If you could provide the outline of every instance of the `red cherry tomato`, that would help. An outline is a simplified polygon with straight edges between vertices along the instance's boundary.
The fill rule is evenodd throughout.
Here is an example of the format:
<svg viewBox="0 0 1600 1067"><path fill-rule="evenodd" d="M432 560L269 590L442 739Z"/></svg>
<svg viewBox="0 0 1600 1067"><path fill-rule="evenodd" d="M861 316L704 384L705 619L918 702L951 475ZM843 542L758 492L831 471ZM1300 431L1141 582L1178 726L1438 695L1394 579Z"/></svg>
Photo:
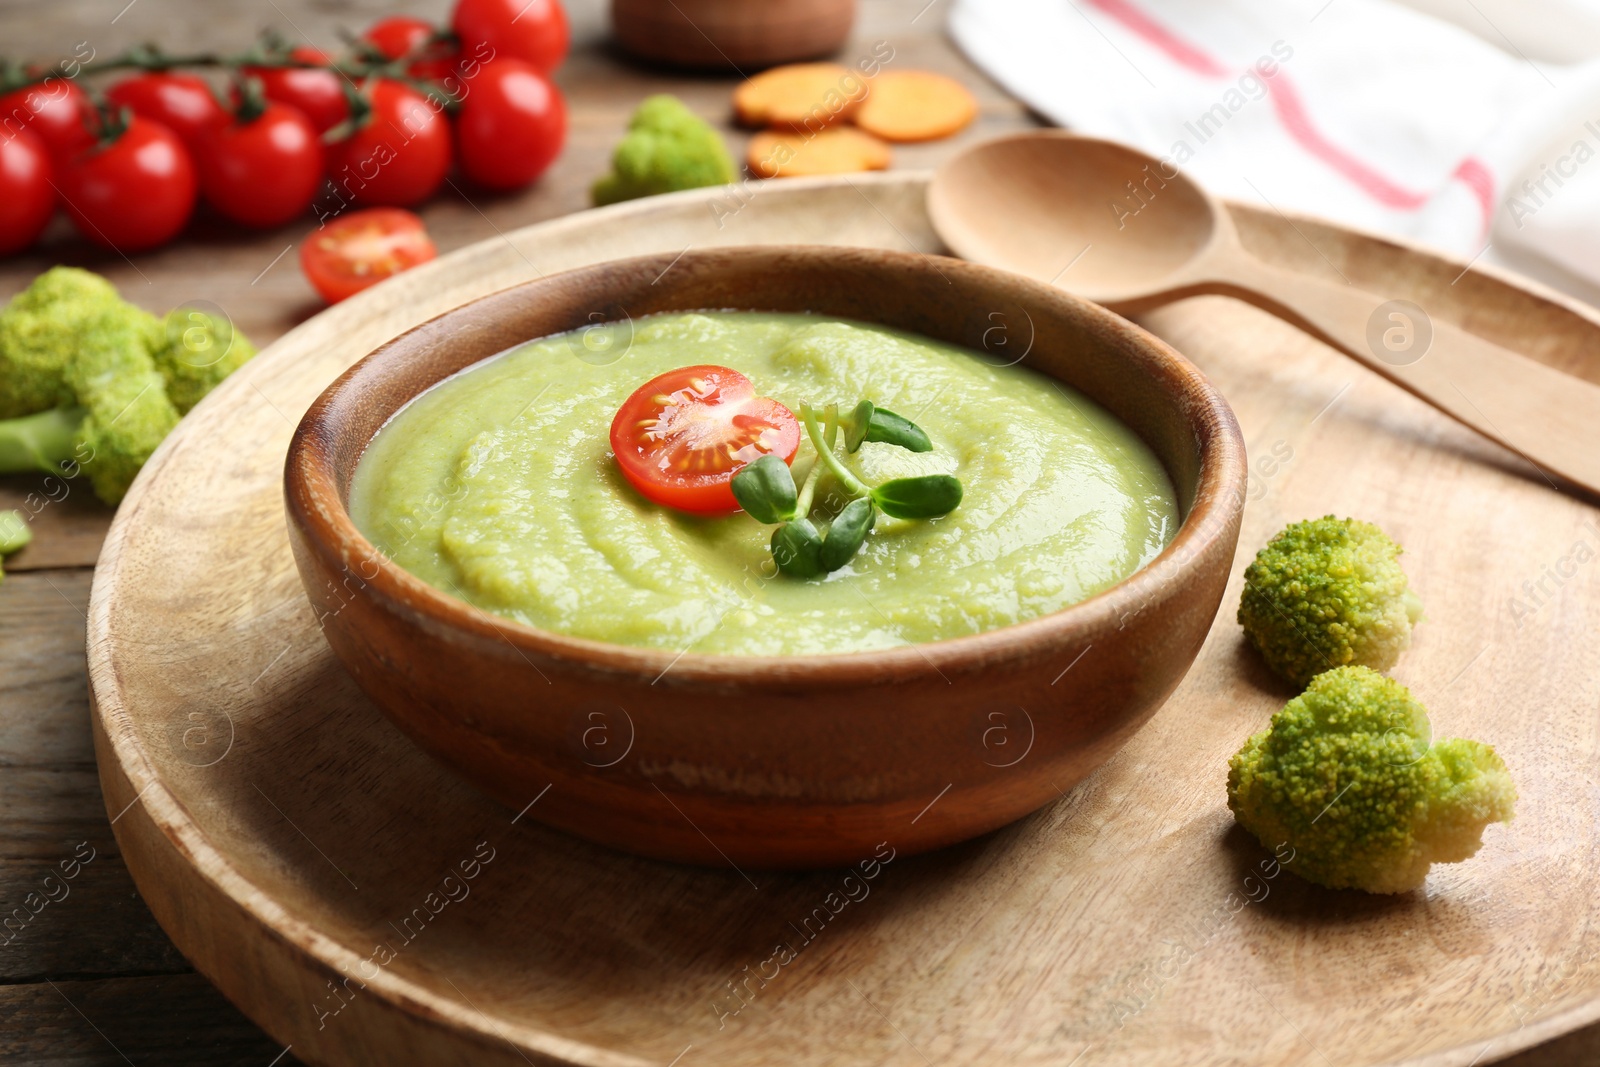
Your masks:
<svg viewBox="0 0 1600 1067"><path fill-rule="evenodd" d="M390 207L356 211L338 218L313 233L302 243L300 255L303 272L325 301L333 304L400 272L435 258L438 253L420 218L410 212Z"/></svg>
<svg viewBox="0 0 1600 1067"><path fill-rule="evenodd" d="M51 220L57 194L52 186L52 163L44 142L30 131L22 128L12 136L0 139L0 256L9 255L31 246Z"/></svg>
<svg viewBox="0 0 1600 1067"><path fill-rule="evenodd" d="M157 247L177 235L189 218L195 205L197 186L195 170L189 154L176 134L153 120L133 115L125 130L111 142L82 152L66 164L59 182L64 207L85 237L125 254Z"/></svg>
<svg viewBox="0 0 1600 1067"><path fill-rule="evenodd" d="M39 137L58 162L69 158L94 143L94 136L85 122L92 110L84 93L73 81L53 76L37 84L20 89L0 97L0 124L4 129L27 128Z"/></svg>
<svg viewBox="0 0 1600 1067"><path fill-rule="evenodd" d="M403 16L392 16L380 20L368 28L361 38L371 44L387 59L395 60L423 49L436 34L436 28L425 20ZM422 51L419 58L407 67L408 73L418 78L440 81L452 74L455 66L456 50L442 40Z"/></svg>
<svg viewBox="0 0 1600 1067"><path fill-rule="evenodd" d="M317 133L321 134L346 119L349 113L343 76L330 70L305 67L283 67L279 68L245 67L243 72L260 79L266 99L298 108L310 121ZM291 49L290 58L303 62L326 64L333 62L327 54L313 48L302 46Z"/></svg>
<svg viewBox="0 0 1600 1067"><path fill-rule="evenodd" d="M452 155L450 123L432 101L402 83L387 79L374 79L363 89L371 107L370 119L350 136L329 148L330 176L338 194L363 205L408 206L426 199L440 187L449 171Z"/></svg>
<svg viewBox="0 0 1600 1067"><path fill-rule="evenodd" d="M309 120L294 107L269 102L261 113L253 118L236 117L226 124L213 127L202 136L196 161L202 195L223 216L246 225L265 228L280 225L306 212L323 180L323 149Z"/></svg>
<svg viewBox="0 0 1600 1067"><path fill-rule="evenodd" d="M734 472L765 454L775 454L790 464L798 447L801 427L793 413L775 400L756 396L752 382L739 372L712 364L675 369L650 380L633 393L617 412L610 429L610 442L621 472L638 491L652 501L684 511L709 514L731 513L740 509L730 486Z"/></svg>
<svg viewBox="0 0 1600 1067"><path fill-rule="evenodd" d="M227 122L226 113L202 78L191 74L167 72L152 72L133 76L111 86L106 95L109 100L141 116L162 123L179 136L193 150L201 134L209 127Z"/></svg>
<svg viewBox="0 0 1600 1067"><path fill-rule="evenodd" d="M462 56L485 62L498 58L515 58L531 63L547 74L555 70L567 54L570 34L567 16L559 0L459 0L453 13L452 26L460 42Z"/></svg>
<svg viewBox="0 0 1600 1067"><path fill-rule="evenodd" d="M565 101L556 86L531 64L516 59L498 59L483 66L467 84L455 127L462 170L470 179L492 190L517 189L533 181L554 161L563 147L566 130Z"/></svg>

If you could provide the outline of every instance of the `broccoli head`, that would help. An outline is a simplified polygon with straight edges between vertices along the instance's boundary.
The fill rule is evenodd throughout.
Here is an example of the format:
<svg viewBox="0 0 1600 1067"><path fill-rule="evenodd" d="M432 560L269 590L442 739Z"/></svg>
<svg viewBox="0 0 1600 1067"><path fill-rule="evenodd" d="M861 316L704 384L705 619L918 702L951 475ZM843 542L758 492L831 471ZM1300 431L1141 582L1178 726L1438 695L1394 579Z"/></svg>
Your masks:
<svg viewBox="0 0 1600 1067"><path fill-rule="evenodd" d="M1356 888L1375 893L1399 893L1421 886L1432 863L1464 861L1477 851L1486 825L1512 819L1516 791L1505 765L1489 745L1459 738L1432 742L1427 712L1405 687L1367 667L1340 667L1318 675L1307 690L1274 715L1268 729L1251 737L1229 763L1228 804L1241 825L1270 849L1286 843L1295 851L1288 867L1307 880L1333 888Z"/></svg>
<svg viewBox="0 0 1600 1067"><path fill-rule="evenodd" d="M167 393L165 381L147 347L151 332L147 313L125 306L86 324L79 336L78 354L68 366L66 378L84 415L75 437L72 456L103 502L120 502L135 475L180 417Z"/></svg>
<svg viewBox="0 0 1600 1067"><path fill-rule="evenodd" d="M0 474L34 470L89 478L96 494L108 504L120 502L133 478L178 419L233 370L256 353L254 347L222 317L182 307L163 320L121 300L110 283L88 272L59 267L41 276L0 314Z"/></svg>
<svg viewBox="0 0 1600 1067"><path fill-rule="evenodd" d="M735 179L735 168L719 133L674 96L662 94L647 98L632 116L627 133L613 154L613 172L599 179L591 189L595 205L604 205L661 193L729 183Z"/></svg>
<svg viewBox="0 0 1600 1067"><path fill-rule="evenodd" d="M156 366L166 383L166 393L180 414L185 414L217 384L255 355L258 350L224 317L186 306L170 312L163 322L153 354Z"/></svg>
<svg viewBox="0 0 1600 1067"><path fill-rule="evenodd" d="M1330 516L1291 524L1271 540L1248 567L1237 617L1247 637L1274 672L1302 687L1320 672L1344 665L1363 665L1382 671L1391 668L1410 644L1412 627L1422 616L1421 602L1409 588L1407 579L1397 560L1403 550L1374 525L1351 519L1340 520Z"/></svg>
<svg viewBox="0 0 1600 1067"><path fill-rule="evenodd" d="M85 270L58 266L42 274L0 312L0 420L27 415L72 402L72 395L64 380L65 370L75 351L77 334L84 324L111 309L124 306L111 282Z"/></svg>

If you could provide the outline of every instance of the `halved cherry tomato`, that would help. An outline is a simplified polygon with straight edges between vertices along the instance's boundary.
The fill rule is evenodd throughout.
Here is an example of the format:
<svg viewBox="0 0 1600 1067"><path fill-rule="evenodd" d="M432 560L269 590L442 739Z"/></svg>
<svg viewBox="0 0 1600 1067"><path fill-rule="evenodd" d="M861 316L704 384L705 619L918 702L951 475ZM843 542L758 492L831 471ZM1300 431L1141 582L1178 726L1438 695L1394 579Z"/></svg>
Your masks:
<svg viewBox="0 0 1600 1067"><path fill-rule="evenodd" d="M734 472L765 454L774 454L791 464L800 442L800 425L793 412L773 399L756 396L752 381L735 370L715 365L698 365L672 370L647 382L626 400L613 419L609 440L622 473L639 492L656 503L693 513L724 514L740 510L730 486Z"/></svg>
<svg viewBox="0 0 1600 1067"><path fill-rule="evenodd" d="M71 157L94 143L95 138L85 120L93 113L87 97L74 81L51 75L39 83L16 90L0 98L0 125L7 131L18 128L27 128L40 138L58 163Z"/></svg>
<svg viewBox="0 0 1600 1067"><path fill-rule="evenodd" d="M321 134L346 119L349 114L343 76L331 70L308 67L244 67L244 73L259 79L268 100L298 108L311 122L315 130ZM326 53L308 46L300 46L291 50L290 59L306 63L327 64L334 62Z"/></svg>
<svg viewBox="0 0 1600 1067"><path fill-rule="evenodd" d="M353 212L338 218L312 233L300 247L301 268L313 286L328 303L336 303L399 272L436 258L437 251L420 218L411 212L392 208L379 208Z"/></svg>
<svg viewBox="0 0 1600 1067"><path fill-rule="evenodd" d="M362 35L362 39L371 44L387 59L394 60L421 50L416 60L408 65L407 72L413 77L440 81L454 73L456 49L444 40L423 49L438 32L432 24L422 19L405 16L391 16L382 19L370 26Z"/></svg>
<svg viewBox="0 0 1600 1067"><path fill-rule="evenodd" d="M452 26L460 42L462 56L486 62L496 58L516 58L531 63L547 74L555 70L567 54L570 38L568 19L560 0L458 0L452 16Z"/></svg>
<svg viewBox="0 0 1600 1067"><path fill-rule="evenodd" d="M199 136L209 128L227 122L227 115L212 93L209 84L198 76L179 72L149 72L123 79L110 87L105 94L110 101L137 114L161 123L177 134L191 150L197 149Z"/></svg>

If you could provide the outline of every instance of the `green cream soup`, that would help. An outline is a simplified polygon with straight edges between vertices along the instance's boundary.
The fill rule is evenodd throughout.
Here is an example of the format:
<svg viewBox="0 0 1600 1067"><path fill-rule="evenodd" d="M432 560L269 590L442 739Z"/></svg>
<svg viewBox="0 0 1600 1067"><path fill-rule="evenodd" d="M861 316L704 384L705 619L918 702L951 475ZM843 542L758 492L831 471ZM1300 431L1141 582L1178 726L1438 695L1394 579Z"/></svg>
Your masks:
<svg viewBox="0 0 1600 1067"><path fill-rule="evenodd" d="M1154 558L1174 534L1179 520L1171 483L1155 456L1134 433L1086 397L1028 369L993 365L975 352L880 327L810 315L711 312L660 315L602 328L609 347L581 334L544 338L475 366L422 395L393 418L371 443L352 480L350 509L357 526L397 564L429 583L498 615L567 635L678 652L750 655L814 654L876 649L978 633L1053 612L1105 590ZM823 579L807 581L777 574L768 545L773 529L742 513L720 518L694 517L649 503L620 475L609 449L609 426L618 407L643 383L662 372L693 364L720 364L747 374L757 390L798 412L802 402L848 409L864 398L918 422L935 446L922 454L870 441L846 460L867 483L934 472L956 474L966 490L961 506L941 519L908 522L881 516L858 556ZM804 437L793 465L798 479L816 454ZM830 474L822 476L816 499L844 501Z"/></svg>

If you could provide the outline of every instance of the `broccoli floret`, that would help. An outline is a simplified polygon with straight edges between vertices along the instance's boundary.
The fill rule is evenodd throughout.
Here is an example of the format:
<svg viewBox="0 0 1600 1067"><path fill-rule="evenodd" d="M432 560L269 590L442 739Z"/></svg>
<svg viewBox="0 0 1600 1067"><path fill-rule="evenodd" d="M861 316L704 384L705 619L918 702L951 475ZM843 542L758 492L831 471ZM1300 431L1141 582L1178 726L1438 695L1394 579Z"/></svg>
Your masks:
<svg viewBox="0 0 1600 1067"><path fill-rule="evenodd" d="M1374 525L1351 519L1340 520L1331 516L1291 524L1271 540L1245 571L1245 584L1237 616L1249 640L1276 673L1301 687L1330 668L1355 664L1383 671L1392 667L1410 643L1412 627L1421 617L1422 608L1397 560L1403 550Z"/></svg>
<svg viewBox="0 0 1600 1067"><path fill-rule="evenodd" d="M591 189L595 205L604 205L660 193L730 183L735 179L735 168L722 139L715 129L688 109L678 98L666 94L648 97L631 117L627 134L613 153L613 172L599 179Z"/></svg>
<svg viewBox="0 0 1600 1067"><path fill-rule="evenodd" d="M1367 667L1341 667L1318 675L1307 690L1274 715L1268 729L1251 737L1230 762L1228 804L1241 825L1271 849L1286 843L1294 850L1287 867L1308 880L1332 888L1357 888L1376 893L1400 893L1421 886L1432 863L1465 861L1477 851L1486 825L1512 819L1516 791L1504 763L1490 746L1462 738L1431 742L1427 712L1405 687Z"/></svg>
<svg viewBox="0 0 1600 1067"><path fill-rule="evenodd" d="M0 419L32 414L74 400L64 380L65 370L75 351L77 334L85 324L110 309L124 306L113 286L102 277L77 268L56 267L39 276L0 312Z"/></svg>
<svg viewBox="0 0 1600 1067"><path fill-rule="evenodd" d="M80 337L78 354L68 367L66 378L85 416L75 436L73 456L102 501L113 504L121 500L140 468L178 421L179 414L166 392L166 384L147 347L150 334L143 311L111 311L86 327Z"/></svg>
<svg viewBox="0 0 1600 1067"><path fill-rule="evenodd" d="M180 307L167 315L162 325L158 345L153 353L157 367L165 380L167 394L180 414L185 414L219 383L256 354L256 349L226 318L190 307Z"/></svg>
<svg viewBox="0 0 1600 1067"><path fill-rule="evenodd" d="M255 353L255 349L223 319L184 307L163 321L119 299L109 283L89 273L59 267L42 276L0 314L0 412L12 413L0 421L0 474L36 470L72 476L86 474L99 498L112 505L121 500L134 476L180 417L215 385Z"/></svg>

